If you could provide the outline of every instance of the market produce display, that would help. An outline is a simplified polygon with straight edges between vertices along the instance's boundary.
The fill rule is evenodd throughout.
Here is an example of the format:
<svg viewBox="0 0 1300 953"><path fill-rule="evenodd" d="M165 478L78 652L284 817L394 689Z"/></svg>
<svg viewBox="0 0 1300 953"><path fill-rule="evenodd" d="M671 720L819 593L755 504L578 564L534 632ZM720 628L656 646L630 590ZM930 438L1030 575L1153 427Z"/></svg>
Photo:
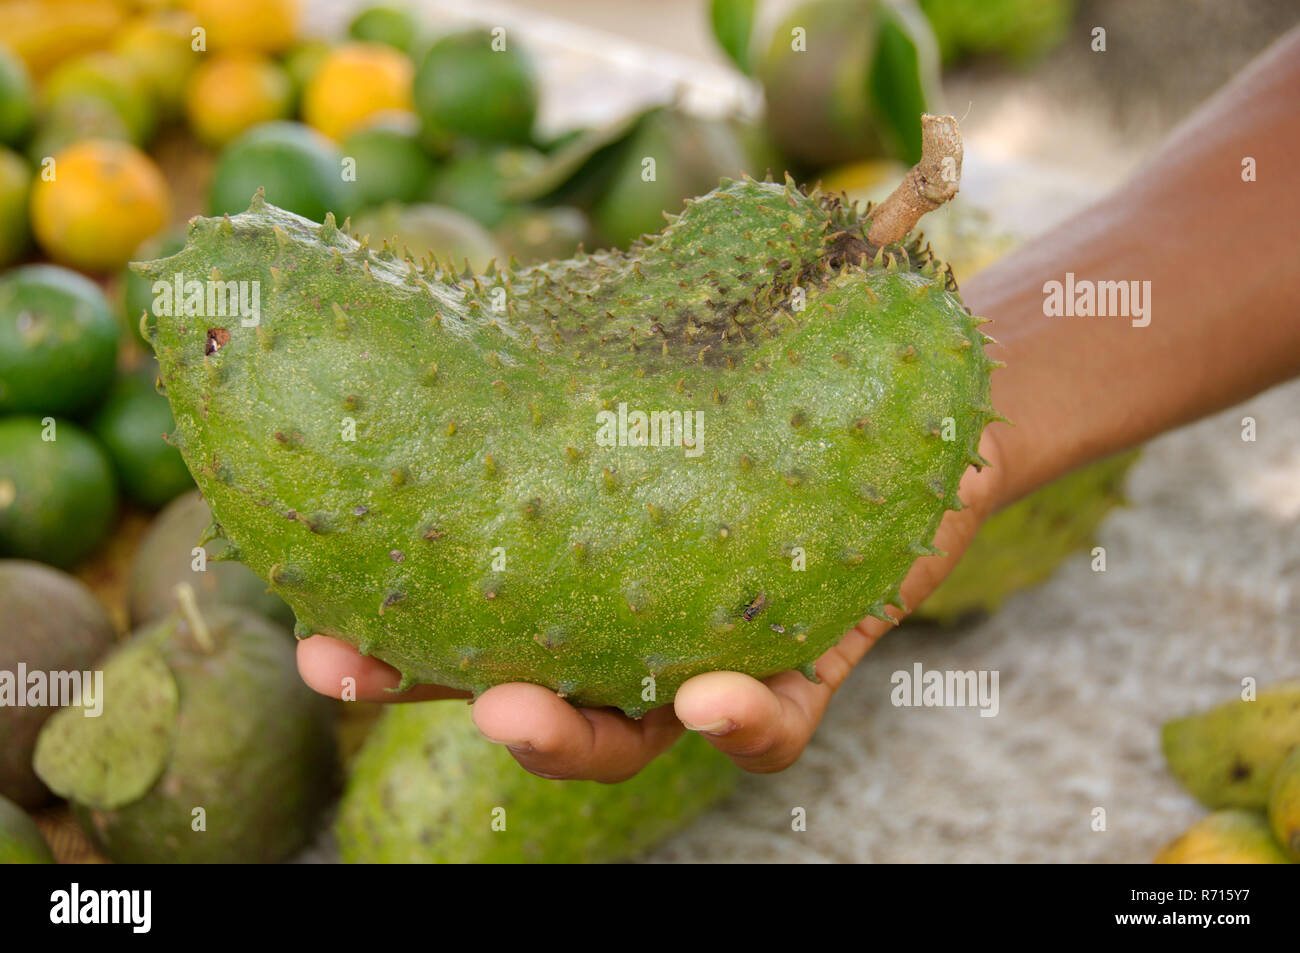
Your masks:
<svg viewBox="0 0 1300 953"><path fill-rule="evenodd" d="M33 760L36 772L52 790L72 803L86 831L106 855L118 861L144 863L242 863L281 861L306 843L322 810L332 797L336 776L332 702L312 692L298 677L291 636L262 617L234 607L200 608L186 586L179 587L176 613L137 632L103 664L103 710L97 718L84 718L79 705L60 709L42 727Z"/></svg>
<svg viewBox="0 0 1300 953"><path fill-rule="evenodd" d="M1066 40L1077 0L711 0L700 22L756 105L664 92L580 125L554 122L544 34L451 17L417 4L350 4L330 36L300 0L13 0L0 20L0 703L0 862L275 863L305 855L358 863L598 863L634 860L734 794L741 771L694 731L622 785L538 779L481 736L463 703L369 704L317 696L299 677L294 636L331 635L399 670L401 690L429 682L474 692L516 680L544 686L576 706L615 709L650 726L689 677L726 669L764 678L793 669L816 681L818 659L864 616L893 622L910 613L951 626L991 613L1096 543L1140 451L1089 464L990 518L944 584L920 607L904 605L900 585L916 559L938 553L934 536L995 419L985 321L962 303L961 283L1020 243L958 193L964 145L943 98L943 69L1027 67ZM1161 864L1300 861L1300 686L1288 681L1163 729L1169 771L1210 813L1159 853Z"/></svg>

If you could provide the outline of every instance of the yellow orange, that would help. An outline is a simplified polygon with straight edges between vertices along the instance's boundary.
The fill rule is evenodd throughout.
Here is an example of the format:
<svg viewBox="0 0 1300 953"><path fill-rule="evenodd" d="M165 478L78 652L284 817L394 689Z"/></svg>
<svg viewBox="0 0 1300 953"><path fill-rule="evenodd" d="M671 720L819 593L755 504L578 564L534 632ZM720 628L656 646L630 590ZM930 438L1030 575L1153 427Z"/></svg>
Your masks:
<svg viewBox="0 0 1300 953"><path fill-rule="evenodd" d="M406 55L388 46L368 43L349 43L334 49L318 67L307 86L303 99L302 114L307 123L332 138L341 139L380 113L412 110L413 65Z"/></svg>
<svg viewBox="0 0 1300 953"><path fill-rule="evenodd" d="M290 47L297 37L299 14L299 0L190 0L190 8L205 33L208 52L237 50L267 53L278 53Z"/></svg>
<svg viewBox="0 0 1300 953"><path fill-rule="evenodd" d="M120 269L130 258L137 245L166 226L170 212L170 194L162 173L147 155L127 143L105 140L88 140L70 145L53 157L52 178L40 173L32 189L31 214L33 230L42 249L55 261L84 270L103 273Z"/></svg>
<svg viewBox="0 0 1300 953"><path fill-rule="evenodd" d="M184 11L164 10L138 17L127 23L114 38L113 49L132 64L157 104L168 115L178 115L186 81L204 54L194 52L191 47L192 16Z"/></svg>
<svg viewBox="0 0 1300 953"><path fill-rule="evenodd" d="M256 123L289 117L292 100L292 82L283 67L267 57L249 51L223 54L211 54L194 73L186 93L186 113L190 127L201 141L210 146L222 146Z"/></svg>

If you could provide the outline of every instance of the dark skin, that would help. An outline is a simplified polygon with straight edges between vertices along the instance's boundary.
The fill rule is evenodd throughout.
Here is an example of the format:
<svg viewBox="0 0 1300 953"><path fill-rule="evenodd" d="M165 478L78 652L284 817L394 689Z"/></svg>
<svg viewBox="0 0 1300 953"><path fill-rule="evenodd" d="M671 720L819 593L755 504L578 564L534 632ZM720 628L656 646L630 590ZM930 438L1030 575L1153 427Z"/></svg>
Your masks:
<svg viewBox="0 0 1300 953"><path fill-rule="evenodd" d="M959 490L967 508L945 514L934 543L947 554L916 561L901 590L908 605L918 605L952 569L986 517L1070 470L1226 407L1300 373L1300 180L1293 172L1300 142L1300 31L1294 29L1181 126L1125 185L1067 223L963 284L961 296L974 313L992 318L990 355L1008 365L993 375L993 403L1015 425L991 424L982 437L980 452L993 465L966 473ZM834 694L858 662L891 625L868 617L817 661L818 684L790 671L762 680L729 671L700 675L683 684L674 701L635 721L609 709L577 709L541 686L519 683L494 686L474 701L473 718L485 737L508 746L522 766L543 777L620 781L632 776L687 730L697 730L747 771L780 772L799 759ZM352 678L358 700L402 701L468 697L464 692L424 685L396 696L397 671L337 640L315 636L299 644L299 671L313 689L337 697ZM1043 284L1068 272L1078 279L1151 281L1152 322L1135 328L1127 318L1046 317ZM1243 158L1255 159L1258 181L1242 181Z"/></svg>

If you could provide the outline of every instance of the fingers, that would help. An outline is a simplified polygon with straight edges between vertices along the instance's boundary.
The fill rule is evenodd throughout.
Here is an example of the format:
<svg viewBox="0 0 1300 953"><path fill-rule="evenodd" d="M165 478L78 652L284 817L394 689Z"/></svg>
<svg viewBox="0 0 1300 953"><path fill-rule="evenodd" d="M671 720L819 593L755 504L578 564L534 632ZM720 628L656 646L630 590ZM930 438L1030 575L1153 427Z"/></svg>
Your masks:
<svg viewBox="0 0 1300 953"><path fill-rule="evenodd" d="M829 701L867 651L892 625L869 618L819 658L815 666L819 682L812 682L799 672L787 671L762 681L736 672L709 673L688 680L679 688L674 703L674 712L686 727L699 732L743 769L756 773L770 773L784 770L799 758L824 714Z"/></svg>
<svg viewBox="0 0 1300 953"><path fill-rule="evenodd" d="M297 659L300 675L309 687L324 695L358 701L405 702L470 697L470 693L434 685L420 685L400 694L390 691L401 682L398 670L374 658L361 656L355 648L339 640L321 635L314 635L297 643Z"/></svg>
<svg viewBox="0 0 1300 953"><path fill-rule="evenodd" d="M610 709L577 709L548 689L520 682L495 686L479 696L472 707L473 720L487 739L507 745L522 767L542 777L619 782L633 776L677 739L683 729L667 706L651 711L638 722Z"/></svg>

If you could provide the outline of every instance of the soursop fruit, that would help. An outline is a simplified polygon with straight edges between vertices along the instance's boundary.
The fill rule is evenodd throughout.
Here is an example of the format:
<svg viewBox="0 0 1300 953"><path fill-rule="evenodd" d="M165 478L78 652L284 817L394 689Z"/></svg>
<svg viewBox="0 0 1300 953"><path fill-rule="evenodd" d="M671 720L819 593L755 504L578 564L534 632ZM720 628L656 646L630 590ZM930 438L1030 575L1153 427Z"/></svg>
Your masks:
<svg viewBox="0 0 1300 953"><path fill-rule="evenodd" d="M617 707L634 716L671 700L683 680L726 668L762 677L794 667L815 678L814 661L867 613L884 619L913 560L929 553L943 512L961 506L956 490L993 412L981 322L962 305L950 272L906 236L918 217L955 193L961 143L952 118L927 117L927 157L897 194L867 213L786 182L727 181L628 252L604 252L522 269L460 275L367 248L327 221L320 226L257 199L245 214L192 221L185 251L138 267L150 279L200 277L261 287L260 325L223 315L166 315L148 329L178 426L174 436L236 557L254 569L295 610L299 633L340 637L402 670L402 685L428 681L477 691L508 680L542 683L580 705Z"/></svg>
<svg viewBox="0 0 1300 953"><path fill-rule="evenodd" d="M79 707L63 708L46 723L37 741L33 766L46 785L72 803L80 825L107 857L124 863L251 863L280 861L305 844L336 788L335 703L311 691L298 677L294 645L283 630L248 610L223 607L200 609L190 589L178 588L179 612L138 632L103 663L102 711L91 718Z"/></svg>
<svg viewBox="0 0 1300 953"><path fill-rule="evenodd" d="M390 706L353 763L335 827L341 858L353 863L597 863L621 860L647 849L683 827L732 791L740 770L701 737L690 733L633 779L615 786L586 781L551 781L524 772L505 748L486 741L475 727L466 706L446 701Z"/></svg>

